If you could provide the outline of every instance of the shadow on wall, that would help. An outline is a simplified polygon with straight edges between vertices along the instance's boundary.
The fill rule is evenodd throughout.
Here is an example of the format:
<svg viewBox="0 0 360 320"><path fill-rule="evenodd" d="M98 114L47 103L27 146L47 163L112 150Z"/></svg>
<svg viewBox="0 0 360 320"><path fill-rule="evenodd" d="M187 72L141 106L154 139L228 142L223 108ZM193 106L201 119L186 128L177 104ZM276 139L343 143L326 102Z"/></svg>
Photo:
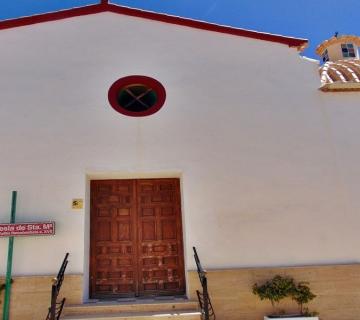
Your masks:
<svg viewBox="0 0 360 320"><path fill-rule="evenodd" d="M49 276L28 276L14 277L14 281L11 292L10 311L10 318L13 319L29 320L38 319L45 319L50 304L52 280L54 276L53 275ZM68 303L73 304L80 304L82 301L82 275L67 275L66 274L61 293L61 297L66 297ZM2 302L0 305L0 314L2 317ZM0 278L0 283L4 283L4 277ZM1 301L3 301L3 292L1 295Z"/></svg>
<svg viewBox="0 0 360 320"><path fill-rule="evenodd" d="M208 279L209 293L218 319L236 320L234 319L259 320L265 315L273 313L272 305L267 301L262 301L252 293L252 287L254 283L262 283L278 274L284 276L292 277L298 281L305 281L310 283L312 292L318 297L307 305L310 310L318 312L321 319L332 320L353 320L360 319L360 274L360 264L355 264L351 265L335 265L302 267L280 268L251 268L224 270L214 270L208 271ZM199 288L199 282L197 272L192 270L189 274L189 291L191 295L190 299L196 299L196 295L195 291ZM289 313L298 313L298 308L291 299L285 299L281 303L279 307Z"/></svg>

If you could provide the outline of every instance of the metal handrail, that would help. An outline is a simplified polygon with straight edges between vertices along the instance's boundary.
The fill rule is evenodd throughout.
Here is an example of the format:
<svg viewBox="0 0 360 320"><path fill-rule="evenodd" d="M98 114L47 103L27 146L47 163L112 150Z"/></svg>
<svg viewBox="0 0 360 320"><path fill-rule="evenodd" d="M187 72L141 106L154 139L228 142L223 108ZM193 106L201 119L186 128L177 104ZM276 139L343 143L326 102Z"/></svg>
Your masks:
<svg viewBox="0 0 360 320"><path fill-rule="evenodd" d="M65 257L60 268L56 278L53 279L53 281L51 293L51 304L49 308L46 320L59 320L66 300L64 297L60 302L56 302L63 282L66 268L68 263L68 259L69 253L66 253Z"/></svg>
<svg viewBox="0 0 360 320"><path fill-rule="evenodd" d="M201 316L202 320L215 320L216 318L212 304L209 296L208 289L206 273L206 270L204 270L201 264L197 251L195 247L193 247L194 255L195 263L196 261L197 270L199 278L202 287L202 291L201 293L198 289L196 292L198 297L199 304L201 311Z"/></svg>

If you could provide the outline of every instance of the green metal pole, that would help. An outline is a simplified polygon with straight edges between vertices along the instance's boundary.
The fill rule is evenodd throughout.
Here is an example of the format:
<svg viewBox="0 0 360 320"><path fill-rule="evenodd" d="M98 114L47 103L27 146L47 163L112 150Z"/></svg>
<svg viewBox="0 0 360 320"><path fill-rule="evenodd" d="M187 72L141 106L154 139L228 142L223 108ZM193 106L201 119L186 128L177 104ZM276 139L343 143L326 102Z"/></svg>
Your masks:
<svg viewBox="0 0 360 320"><path fill-rule="evenodd" d="M9 237L8 251L7 264L7 268L5 286L5 293L3 309L3 320L9 320L10 299L11 287L12 264L13 252L14 237ZM10 223L15 223L16 207L17 195L17 191L13 191L12 193L11 214Z"/></svg>

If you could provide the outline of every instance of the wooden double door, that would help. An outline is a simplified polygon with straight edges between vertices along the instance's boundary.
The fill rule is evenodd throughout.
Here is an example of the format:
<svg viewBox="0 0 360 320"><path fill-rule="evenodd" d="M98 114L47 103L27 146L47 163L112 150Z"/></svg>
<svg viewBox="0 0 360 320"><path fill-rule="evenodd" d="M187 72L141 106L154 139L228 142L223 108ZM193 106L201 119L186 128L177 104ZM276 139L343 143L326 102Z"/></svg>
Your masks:
<svg viewBox="0 0 360 320"><path fill-rule="evenodd" d="M90 297L95 298L111 298L131 296L164 295L180 295L185 293L184 257L183 250L179 179L138 179L134 180L91 180L90 272Z"/></svg>

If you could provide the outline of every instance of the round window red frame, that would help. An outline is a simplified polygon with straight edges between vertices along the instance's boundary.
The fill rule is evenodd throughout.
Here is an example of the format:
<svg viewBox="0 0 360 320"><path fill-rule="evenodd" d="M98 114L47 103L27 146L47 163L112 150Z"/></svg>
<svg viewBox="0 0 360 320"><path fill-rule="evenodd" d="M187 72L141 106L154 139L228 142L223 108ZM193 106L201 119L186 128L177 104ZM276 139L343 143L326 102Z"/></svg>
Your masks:
<svg viewBox="0 0 360 320"><path fill-rule="evenodd" d="M137 75L122 77L112 84L108 92L108 99L110 104L114 110L120 113L128 116L137 117L142 117L154 114L161 109L164 104L166 97L166 92L164 86L158 81L150 77ZM147 110L138 112L130 111L119 105L117 97L120 90L125 87L130 85L134 85L137 84L144 85L154 90L157 96L157 102Z"/></svg>

